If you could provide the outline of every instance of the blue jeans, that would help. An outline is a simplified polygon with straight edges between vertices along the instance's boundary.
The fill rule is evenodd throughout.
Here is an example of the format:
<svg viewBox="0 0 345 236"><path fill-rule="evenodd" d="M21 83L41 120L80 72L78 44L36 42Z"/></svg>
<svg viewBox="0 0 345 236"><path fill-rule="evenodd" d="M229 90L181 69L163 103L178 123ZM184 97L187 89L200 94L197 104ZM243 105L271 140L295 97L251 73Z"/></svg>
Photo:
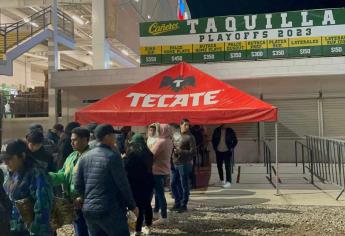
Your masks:
<svg viewBox="0 0 345 236"><path fill-rule="evenodd" d="M83 214L81 210L76 210L76 215L77 217L75 221L73 222L75 234L78 236L88 236L88 230Z"/></svg>
<svg viewBox="0 0 345 236"><path fill-rule="evenodd" d="M189 184L189 177L192 170L192 165L190 164L185 164L183 165L174 165L174 168L172 168L171 179L171 185L172 191L175 201L175 207L186 207L188 202L190 193Z"/></svg>
<svg viewBox="0 0 345 236"><path fill-rule="evenodd" d="M155 199L155 212L158 212L160 208L161 212L161 217L163 218L167 218L167 204L164 191L164 188L166 176L164 175L154 175L154 181Z"/></svg>
<svg viewBox="0 0 345 236"><path fill-rule="evenodd" d="M107 215L101 217L97 216L93 216L93 215L88 213L84 213L84 217L88 228L88 232L90 236L130 236L129 230L126 217L117 217L113 214L115 213L110 213Z"/></svg>

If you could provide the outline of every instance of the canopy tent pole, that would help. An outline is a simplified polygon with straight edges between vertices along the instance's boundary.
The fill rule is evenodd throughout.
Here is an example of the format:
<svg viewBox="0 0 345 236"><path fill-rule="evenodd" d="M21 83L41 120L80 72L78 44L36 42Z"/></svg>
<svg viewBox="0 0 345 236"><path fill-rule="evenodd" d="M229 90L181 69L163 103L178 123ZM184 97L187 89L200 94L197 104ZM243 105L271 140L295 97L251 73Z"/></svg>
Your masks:
<svg viewBox="0 0 345 236"><path fill-rule="evenodd" d="M278 182L279 177L278 160L278 123L276 120L275 125L275 149L276 165L276 195L280 195L279 190L279 180Z"/></svg>

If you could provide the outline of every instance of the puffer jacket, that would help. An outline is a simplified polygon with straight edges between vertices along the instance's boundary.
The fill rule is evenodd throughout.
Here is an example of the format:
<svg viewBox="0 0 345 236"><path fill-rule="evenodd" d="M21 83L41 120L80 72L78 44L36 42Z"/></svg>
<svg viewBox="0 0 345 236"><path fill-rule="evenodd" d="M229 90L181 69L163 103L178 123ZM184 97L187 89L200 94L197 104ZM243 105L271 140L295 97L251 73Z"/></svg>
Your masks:
<svg viewBox="0 0 345 236"><path fill-rule="evenodd" d="M98 146L86 153L80 161L77 173L75 177L75 189L83 197L84 201L82 210L89 215L93 215L95 217L100 217L105 216L112 212L118 217L125 217L126 213L126 208L133 210L136 206L123 165L119 152L115 152L108 146L100 143Z"/></svg>
<svg viewBox="0 0 345 236"><path fill-rule="evenodd" d="M174 165L183 165L191 163L191 162L196 154L196 144L194 136L189 132L187 133L182 133L178 132L173 135L173 137L174 151L172 160Z"/></svg>
<svg viewBox="0 0 345 236"><path fill-rule="evenodd" d="M154 160L153 164L152 171L154 175L169 175L170 173L171 164L170 159L172 154L173 146L172 140L170 136L171 136L171 131L169 125L165 124L160 124L159 129L160 130L158 139L151 149L151 153L152 152L154 156Z"/></svg>

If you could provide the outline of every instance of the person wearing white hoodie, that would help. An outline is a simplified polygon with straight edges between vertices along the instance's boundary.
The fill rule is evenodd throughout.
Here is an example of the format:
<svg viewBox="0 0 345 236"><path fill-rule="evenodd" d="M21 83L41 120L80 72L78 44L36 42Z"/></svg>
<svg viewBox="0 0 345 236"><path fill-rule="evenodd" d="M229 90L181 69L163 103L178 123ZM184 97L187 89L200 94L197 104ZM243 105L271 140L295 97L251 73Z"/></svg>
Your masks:
<svg viewBox="0 0 345 236"><path fill-rule="evenodd" d="M173 148L173 145L171 137L171 130L169 124L160 124L159 129L159 135L157 140L152 147L151 150L154 156L154 159L152 171L154 176L154 183L155 197L156 205L160 208L155 210L156 212L161 211L161 218L153 222L153 225L159 225L168 223L167 214L167 204L164 192L164 187L165 181L167 177L170 173L171 163L170 161Z"/></svg>

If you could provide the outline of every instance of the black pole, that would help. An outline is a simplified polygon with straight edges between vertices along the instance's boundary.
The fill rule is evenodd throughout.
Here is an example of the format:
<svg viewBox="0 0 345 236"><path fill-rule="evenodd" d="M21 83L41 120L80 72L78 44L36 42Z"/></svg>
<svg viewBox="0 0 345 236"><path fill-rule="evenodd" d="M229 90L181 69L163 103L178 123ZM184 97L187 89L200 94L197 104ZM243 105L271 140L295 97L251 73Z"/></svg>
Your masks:
<svg viewBox="0 0 345 236"><path fill-rule="evenodd" d="M2 141L3 125L4 109L4 97L2 92L0 92L0 146L2 146Z"/></svg>

